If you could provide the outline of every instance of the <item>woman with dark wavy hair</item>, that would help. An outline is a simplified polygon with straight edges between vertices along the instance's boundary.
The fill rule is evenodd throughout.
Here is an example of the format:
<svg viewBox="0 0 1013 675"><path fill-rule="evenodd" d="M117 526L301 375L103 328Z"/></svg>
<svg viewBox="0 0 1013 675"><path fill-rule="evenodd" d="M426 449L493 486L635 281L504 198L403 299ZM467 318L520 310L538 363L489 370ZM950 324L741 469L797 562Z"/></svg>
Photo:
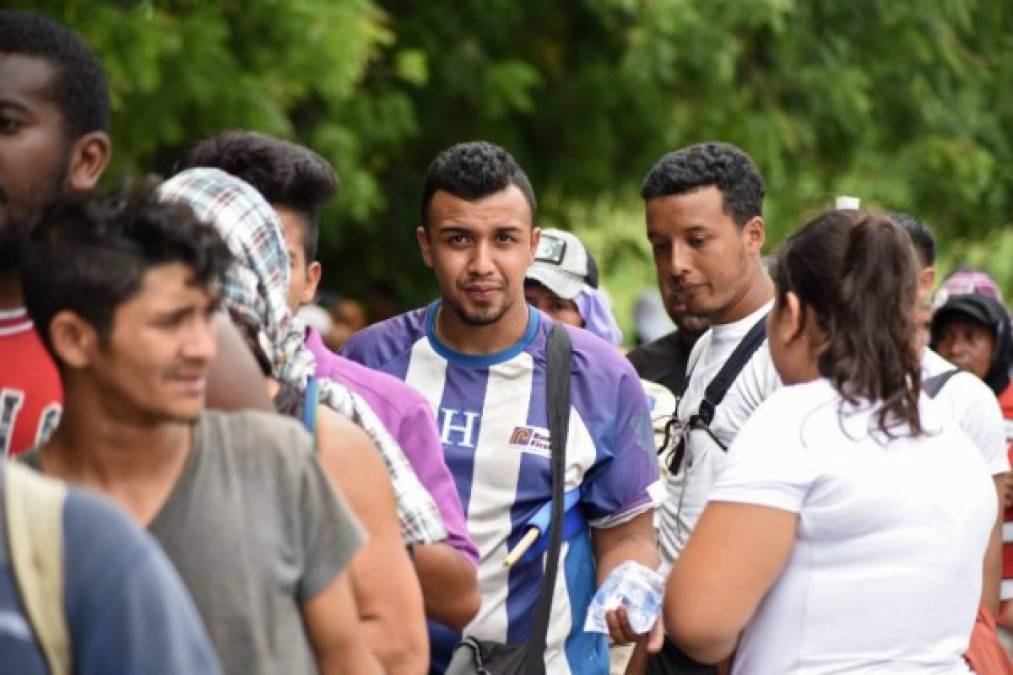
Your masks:
<svg viewBox="0 0 1013 675"><path fill-rule="evenodd" d="M976 448L921 391L920 360L914 311L918 268L907 235L886 217L860 211L831 211L814 219L789 239L778 254L773 277L778 291L767 325L772 360L786 386L759 407L736 438L704 512L669 580L664 611L668 633L691 657L704 662L720 662L735 652L733 673L968 673L960 654L966 649L981 592L981 565L996 506L990 475Z"/></svg>

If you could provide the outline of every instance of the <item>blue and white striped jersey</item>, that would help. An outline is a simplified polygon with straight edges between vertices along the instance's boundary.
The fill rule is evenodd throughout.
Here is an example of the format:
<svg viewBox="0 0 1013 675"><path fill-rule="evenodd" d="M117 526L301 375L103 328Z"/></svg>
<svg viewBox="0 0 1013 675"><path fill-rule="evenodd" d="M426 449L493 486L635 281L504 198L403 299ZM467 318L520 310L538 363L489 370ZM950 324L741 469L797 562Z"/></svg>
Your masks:
<svg viewBox="0 0 1013 675"><path fill-rule="evenodd" d="M344 356L399 377L422 393L434 408L447 461L465 508L469 533L480 551L479 582L482 600L481 611L464 632L480 638L516 644L528 639L543 572L544 555L527 557L508 569L503 566L504 556L523 535L529 518L551 499L551 468L545 392L546 345L551 319L530 307L528 329L518 343L501 352L479 356L458 353L439 341L434 328L438 302L367 328L354 336L343 348ZM578 508L586 523L595 529L617 525L652 507L658 475L645 393L632 366L607 343L583 330L568 327L572 344L571 379L571 410L566 466L566 491L580 489ZM585 611L596 588L595 560L587 527L564 543L553 603L546 656L547 673L594 675L608 673L608 649L603 635L583 632ZM434 661L438 662L458 636L433 634Z"/></svg>

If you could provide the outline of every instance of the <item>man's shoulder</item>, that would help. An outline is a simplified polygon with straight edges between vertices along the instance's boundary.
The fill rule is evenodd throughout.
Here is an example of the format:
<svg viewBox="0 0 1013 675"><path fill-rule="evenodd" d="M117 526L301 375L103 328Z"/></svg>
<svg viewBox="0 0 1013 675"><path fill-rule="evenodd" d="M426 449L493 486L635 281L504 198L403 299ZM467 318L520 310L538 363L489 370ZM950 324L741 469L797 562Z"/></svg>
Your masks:
<svg viewBox="0 0 1013 675"><path fill-rule="evenodd" d="M41 473L39 465L40 451L36 449L21 456L18 462L0 460L0 513L6 518L6 491L11 482L17 480L25 500L31 503L40 503L44 500L52 499L53 495L60 495L61 501L51 502L58 505L64 541L74 537L93 551L109 546L123 548L125 543L141 541L145 536L127 515L105 498L94 492L70 485Z"/></svg>
<svg viewBox="0 0 1013 675"><path fill-rule="evenodd" d="M292 418L274 413L252 410L226 412L209 410L202 413L195 426L195 442L206 455L219 456L223 465L231 466L247 474L258 466L270 472L283 465L297 466L303 463L307 454L313 454L314 441L300 422Z"/></svg>
<svg viewBox="0 0 1013 675"><path fill-rule="evenodd" d="M152 543L148 535L121 510L104 498L85 490L69 487L64 504L63 524L66 558L78 560L76 564L67 566L67 575L73 574L75 568L82 568L80 555L84 554L93 558L107 560L141 552L147 553Z"/></svg>
<svg viewBox="0 0 1013 675"><path fill-rule="evenodd" d="M678 331L673 331L649 343L643 344L628 352L626 356L637 369L650 364L659 359L677 356L681 353L682 347L676 337Z"/></svg>
<svg viewBox="0 0 1013 675"><path fill-rule="evenodd" d="M596 378L607 377L613 377L618 378L624 375L636 377L632 364L611 344L586 330L572 326L566 325L566 330L570 338L572 354L572 368L574 375L579 376L583 373L594 373ZM547 322L547 329L551 327L551 323Z"/></svg>
<svg viewBox="0 0 1013 675"><path fill-rule="evenodd" d="M694 364L698 362L702 359L706 361L713 339L713 331L709 328L698 338L690 352L688 360L689 364Z"/></svg>
<svg viewBox="0 0 1013 675"><path fill-rule="evenodd" d="M948 362L939 357L942 362L950 367L946 369L941 368L931 371L923 370L923 381L936 377L940 377L946 373L955 370L939 390L935 397L940 400L949 401L954 404L954 408L967 410L969 415L975 415L984 414L983 403L989 411L998 406L998 401L994 393L979 377L967 371L959 370Z"/></svg>
<svg viewBox="0 0 1013 675"><path fill-rule="evenodd" d="M351 336L340 351L340 355L364 365L374 367L382 365L410 348L415 342L426 334L426 317L429 306L423 306L364 328Z"/></svg>
<svg viewBox="0 0 1013 675"><path fill-rule="evenodd" d="M216 429L223 429L227 432L248 429L252 430L251 435L263 435L270 436L278 434L284 435L293 433L293 430L302 430L302 425L295 419L273 412L250 409L234 411L206 410L201 413L197 421L197 427Z"/></svg>
<svg viewBox="0 0 1013 675"><path fill-rule="evenodd" d="M922 356L921 362L923 378L937 376L949 371L956 370L956 366L945 359L932 349L925 347Z"/></svg>

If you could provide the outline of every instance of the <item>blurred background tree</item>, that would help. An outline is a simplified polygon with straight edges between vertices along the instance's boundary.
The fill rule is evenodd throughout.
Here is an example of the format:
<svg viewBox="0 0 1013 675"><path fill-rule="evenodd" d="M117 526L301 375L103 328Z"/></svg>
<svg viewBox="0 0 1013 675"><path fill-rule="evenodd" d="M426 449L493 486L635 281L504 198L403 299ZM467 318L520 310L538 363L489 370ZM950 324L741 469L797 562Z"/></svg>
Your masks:
<svg viewBox="0 0 1013 675"><path fill-rule="evenodd" d="M103 57L113 86L115 155L110 181L129 173L168 172L186 142L225 128L249 128L305 142L332 161L342 177L342 192L324 220L325 285L355 298L380 281L393 286L406 304L421 302L435 292L413 243L421 178L434 153L455 142L483 137L507 146L529 172L541 199L540 224L569 228L586 238L598 257L625 328L633 296L654 283L637 190L643 175L664 152L702 140L726 140L751 153L767 182L770 249L808 215L831 204L836 193L860 196L866 205L910 212L930 225L939 236L943 271L960 262L986 267L1013 296L1013 5L1007 0L593 0L557 3L522 0L460 0L454 3L380 0L71 1L5 2L45 13L78 29Z"/></svg>

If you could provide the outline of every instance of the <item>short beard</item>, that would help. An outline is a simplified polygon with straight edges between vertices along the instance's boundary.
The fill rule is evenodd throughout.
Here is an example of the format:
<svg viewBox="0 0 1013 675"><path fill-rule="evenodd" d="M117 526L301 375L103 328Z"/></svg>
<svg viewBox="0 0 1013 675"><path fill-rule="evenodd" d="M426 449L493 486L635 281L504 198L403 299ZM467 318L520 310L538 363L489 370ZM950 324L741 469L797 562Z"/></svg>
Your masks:
<svg viewBox="0 0 1013 675"><path fill-rule="evenodd" d="M36 201L34 206L15 211L11 204L8 192L0 185L0 202L4 207L5 216L0 216L0 273L10 272L17 268L32 225L38 217L51 207L54 202L66 192L65 186L70 166L69 149L66 161L50 179L41 183L43 187L35 195L45 195Z"/></svg>
<svg viewBox="0 0 1013 675"><path fill-rule="evenodd" d="M27 229L20 220L15 219L12 214L7 213L6 222L0 223L0 274L11 272L17 269L21 258L22 251L26 238Z"/></svg>
<svg viewBox="0 0 1013 675"><path fill-rule="evenodd" d="M445 298L444 303L450 307L464 324L474 327L479 327L491 325L497 323L505 315L512 305L512 302L506 300L498 309L486 314L475 314L466 312L461 305L453 301L447 301Z"/></svg>

